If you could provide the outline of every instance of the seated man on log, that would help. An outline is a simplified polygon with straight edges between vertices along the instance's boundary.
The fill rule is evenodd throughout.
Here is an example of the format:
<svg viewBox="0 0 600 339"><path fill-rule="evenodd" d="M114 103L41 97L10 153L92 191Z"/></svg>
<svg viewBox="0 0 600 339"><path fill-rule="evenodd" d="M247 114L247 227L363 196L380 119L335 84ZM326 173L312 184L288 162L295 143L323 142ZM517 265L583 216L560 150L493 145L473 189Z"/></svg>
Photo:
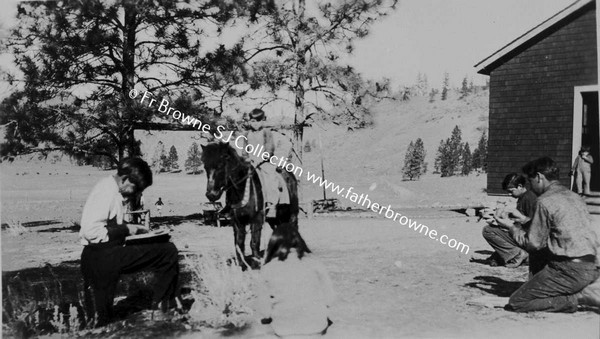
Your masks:
<svg viewBox="0 0 600 339"><path fill-rule="evenodd" d="M176 305L176 290L179 273L178 251L174 244L169 242L125 246L125 236L148 232L142 225L127 224L123 222L124 206L131 197L135 197L152 184L152 172L147 163L139 158L128 158L119 163L116 174L107 177L98 182L89 195L82 213L80 236L81 242L84 246L81 257L81 267L86 295L91 287L98 319L97 326L102 326L109 322L113 316L112 311L116 287L121 274L149 270L154 272L156 280L153 290L153 309L160 309L164 311L169 307Z"/></svg>

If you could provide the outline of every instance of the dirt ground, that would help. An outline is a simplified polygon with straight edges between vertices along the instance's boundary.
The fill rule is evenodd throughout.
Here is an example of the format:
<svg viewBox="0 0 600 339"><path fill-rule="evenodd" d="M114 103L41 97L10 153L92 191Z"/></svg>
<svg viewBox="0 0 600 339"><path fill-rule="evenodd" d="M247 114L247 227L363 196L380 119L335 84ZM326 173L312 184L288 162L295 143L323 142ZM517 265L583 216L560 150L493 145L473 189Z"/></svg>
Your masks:
<svg viewBox="0 0 600 339"><path fill-rule="evenodd" d="M513 269L491 267L478 263L492 253L481 235L482 222L453 210L458 206L472 205L487 199L482 189L485 185L485 175L460 178L423 180L409 183L380 180L391 194L377 194L378 188L369 189L369 179L356 186L357 190L374 194L380 203L389 204L405 215L469 246L469 252L465 254L441 244L398 223L369 213L318 215L300 220L300 230L315 257L322 261L329 270L336 289L337 299L331 310L333 325L326 336L332 338L588 338L600 338L600 316L591 310L571 314L516 314L501 310L466 305L468 300L482 296L509 296L527 277L527 267ZM78 222L86 195L99 178L113 173L89 168L63 165L1 164L2 224L21 223L28 231L18 235L2 228L2 273L57 264L79 259L81 249L72 222ZM212 251L233 255L233 237L231 228L204 226L196 216L203 209L205 176L162 174L155 177L155 183L146 193L146 203L152 205L160 195L165 203L162 217L155 220L171 220L173 224L172 240L184 254ZM258 323L232 337L263 337L267 329ZM220 337L219 332L186 332L182 337ZM319 189L306 188L306 198L319 198ZM419 204L411 203L410 197L420 197ZM263 235L263 247L269 235L268 229ZM600 219L594 221L600 228Z"/></svg>

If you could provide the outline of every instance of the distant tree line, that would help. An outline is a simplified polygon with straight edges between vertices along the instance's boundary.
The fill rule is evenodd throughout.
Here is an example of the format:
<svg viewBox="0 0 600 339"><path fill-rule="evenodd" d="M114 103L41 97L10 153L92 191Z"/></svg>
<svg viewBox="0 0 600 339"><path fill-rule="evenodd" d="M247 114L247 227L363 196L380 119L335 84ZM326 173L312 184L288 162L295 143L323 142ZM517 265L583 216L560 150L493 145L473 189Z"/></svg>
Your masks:
<svg viewBox="0 0 600 339"><path fill-rule="evenodd" d="M456 175L467 175L476 170L483 172L487 172L487 136L484 130L479 140L477 148L472 153L468 142L462 142L462 133L459 127L455 126L450 137L445 140L441 140L438 148L434 166L436 172L440 173L442 177L446 177Z"/></svg>
<svg viewBox="0 0 600 339"><path fill-rule="evenodd" d="M476 94L480 90L489 88L489 79L484 86L475 86L472 79L469 79L466 75L462 81L461 86L453 89L450 84L450 74L444 71L443 80L441 88L430 87L427 76L426 74L419 72L415 83L411 86L400 86L397 93L395 93L395 98L402 101L407 101L416 96L429 96L429 102L435 102L437 94L440 94L440 99L443 101L447 100L451 89L460 94L459 99L463 99L472 94Z"/></svg>
<svg viewBox="0 0 600 339"><path fill-rule="evenodd" d="M469 175L472 171L487 172L487 136L485 131L483 131L478 143L477 148L471 152L470 145L466 142L462 143L462 133L459 127L455 126L450 137L445 140L441 140L437 152L434 165L435 173L440 173L442 177L447 177L457 175ZM404 162L401 172L404 180L418 180L421 176L427 172L428 165L425 161L426 153L423 140L420 138L410 142L405 153Z"/></svg>
<svg viewBox="0 0 600 339"><path fill-rule="evenodd" d="M177 150L174 145L171 146L167 155L163 141L159 141L155 149L154 154L150 162L151 163L151 167L155 173L170 172L179 171L179 158ZM201 151L197 143L193 142L188 150L187 157L184 164L185 171L190 174L195 174L202 173Z"/></svg>

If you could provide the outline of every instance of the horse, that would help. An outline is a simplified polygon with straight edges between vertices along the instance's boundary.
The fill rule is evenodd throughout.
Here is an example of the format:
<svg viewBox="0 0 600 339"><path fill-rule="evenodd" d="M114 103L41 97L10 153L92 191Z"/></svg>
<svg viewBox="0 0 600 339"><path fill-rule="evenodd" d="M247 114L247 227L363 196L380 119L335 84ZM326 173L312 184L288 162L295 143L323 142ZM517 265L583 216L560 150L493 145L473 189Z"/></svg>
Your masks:
<svg viewBox="0 0 600 339"><path fill-rule="evenodd" d="M202 153L201 160L204 165L207 178L206 196L210 202L214 202L220 199L223 192L226 192L226 205L223 210L227 210L231 219L234 233L234 243L236 247L236 257L243 270L247 269L244 257L245 249L246 225L250 225L251 233L250 245L252 253L251 268L257 268L260 264L260 246L262 226L266 220L273 229L283 224L289 224L297 229L299 208L298 201L297 180L293 174L285 170L277 170L283 177L290 195L290 204L280 204L276 206L276 217L265 220L264 202L260 180L255 168L241 156L228 143L214 142L202 147Z"/></svg>

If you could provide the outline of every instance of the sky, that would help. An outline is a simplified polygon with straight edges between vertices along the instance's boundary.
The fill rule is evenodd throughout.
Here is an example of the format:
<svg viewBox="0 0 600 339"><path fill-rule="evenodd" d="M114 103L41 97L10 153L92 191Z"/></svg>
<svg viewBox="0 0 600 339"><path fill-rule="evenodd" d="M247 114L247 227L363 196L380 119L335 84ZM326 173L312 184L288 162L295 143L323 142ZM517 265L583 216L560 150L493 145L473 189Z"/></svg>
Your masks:
<svg viewBox="0 0 600 339"><path fill-rule="evenodd" d="M444 71L449 73L451 83L456 86L460 85L464 77L473 78L474 82L481 84L485 83L486 76L476 74L476 70L473 66L502 47L555 14L575 1L571 0L400 0L396 11L375 24L369 36L356 44L356 53L350 60L364 74L374 78L389 77L397 84L415 84L418 72L427 74L430 87L441 87Z"/></svg>
<svg viewBox="0 0 600 339"><path fill-rule="evenodd" d="M427 74L430 87L441 87L444 72L448 72L452 86L459 86L465 76L476 84L485 84L485 76L477 75L474 65L524 33L569 5L576 0L399 0L396 10L388 16L375 23L370 34L362 40L356 42L354 54L346 60L355 67L366 77L373 79L384 77L390 78L394 86L415 84L418 72ZM6 27L15 24L16 0L0 0L0 39L6 35ZM11 55L0 55L0 69L13 69ZM6 96L11 90L5 82L0 81L0 98Z"/></svg>

